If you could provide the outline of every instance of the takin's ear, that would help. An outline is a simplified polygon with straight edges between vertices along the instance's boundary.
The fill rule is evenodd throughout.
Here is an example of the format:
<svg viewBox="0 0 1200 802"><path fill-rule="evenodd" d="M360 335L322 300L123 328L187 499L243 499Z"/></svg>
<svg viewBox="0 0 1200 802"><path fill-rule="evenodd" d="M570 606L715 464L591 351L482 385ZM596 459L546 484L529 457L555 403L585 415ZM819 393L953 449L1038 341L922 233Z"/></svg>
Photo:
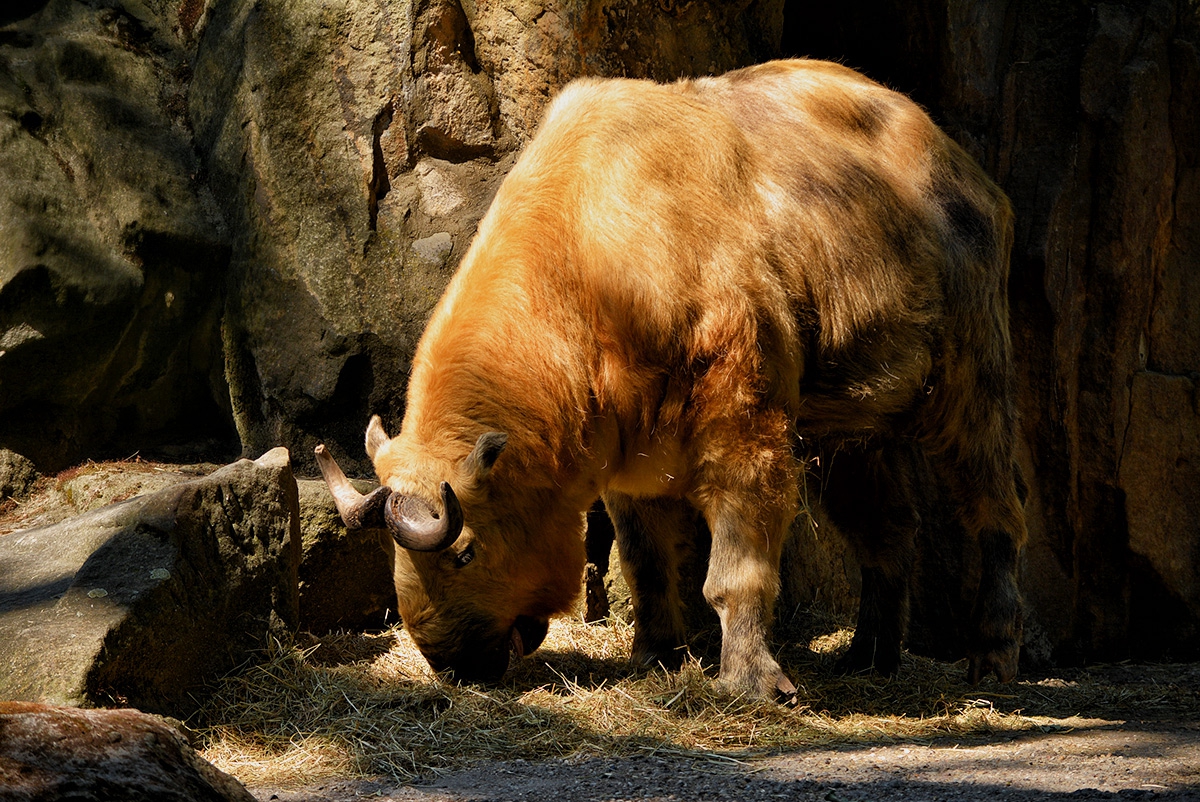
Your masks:
<svg viewBox="0 0 1200 802"><path fill-rule="evenodd" d="M370 459L374 460L377 452L390 439L383 427L380 416L374 415L370 420L366 431L365 446L367 454Z"/></svg>
<svg viewBox="0 0 1200 802"><path fill-rule="evenodd" d="M487 477L495 463L507 444L508 435L500 432L487 432L480 436L472 452L466 459L465 466L468 473L477 481L481 481Z"/></svg>

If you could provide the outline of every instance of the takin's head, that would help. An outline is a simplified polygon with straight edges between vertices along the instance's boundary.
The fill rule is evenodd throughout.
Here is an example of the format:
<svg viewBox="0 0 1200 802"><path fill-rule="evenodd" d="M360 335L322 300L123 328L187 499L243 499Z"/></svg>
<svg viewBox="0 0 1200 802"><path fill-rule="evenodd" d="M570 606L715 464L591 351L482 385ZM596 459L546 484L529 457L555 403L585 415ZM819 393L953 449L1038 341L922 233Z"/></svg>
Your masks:
<svg viewBox="0 0 1200 802"><path fill-rule="evenodd" d="M389 439L376 416L367 428L367 451L375 465L382 486L364 497L355 490L323 446L316 447L319 464L347 528L386 528L396 544L393 566L399 614L413 639L435 672L451 671L461 681L493 681L505 674L512 651L523 657L534 651L546 636L550 616L569 611L580 591L584 559L582 513L556 513L534 499L519 505L512 503L513 494L496 487L508 478L492 470L508 442L504 433L485 432L466 456L456 462L434 459L400 437Z"/></svg>

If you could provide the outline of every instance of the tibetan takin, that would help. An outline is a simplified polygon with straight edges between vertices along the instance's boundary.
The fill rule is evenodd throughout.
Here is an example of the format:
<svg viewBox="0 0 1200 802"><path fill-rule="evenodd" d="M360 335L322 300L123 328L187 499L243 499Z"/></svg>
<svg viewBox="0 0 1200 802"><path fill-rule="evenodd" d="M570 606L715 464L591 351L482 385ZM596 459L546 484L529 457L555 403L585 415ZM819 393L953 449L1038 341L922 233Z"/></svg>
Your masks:
<svg viewBox="0 0 1200 802"><path fill-rule="evenodd" d="M578 80L562 90L501 187L425 330L414 357L401 431L390 439L377 416L367 425L366 448L382 486L366 497L355 492L323 446L318 460L349 527L386 527L393 537L395 582L402 621L432 668L469 680L499 679L511 658L537 649L553 616L570 611L580 595L585 558L585 512L601 497L615 525L621 563L633 593L635 661L678 665L685 638L678 579L679 541L696 533L678 523L698 512L712 535L703 592L721 622L720 680L737 692L771 698L796 693L768 646L784 541L799 507L801 473L819 448L821 501L853 545L862 571L861 612L843 669L893 672L900 658L915 540L913 460L929 458L983 560L968 649L971 681L993 672L1003 681L1016 674L1022 623L1016 572L1026 530L1014 462L1015 418L1006 286L1012 237L1010 204L974 161L910 100L841 65L792 59L665 85L642 80Z"/></svg>

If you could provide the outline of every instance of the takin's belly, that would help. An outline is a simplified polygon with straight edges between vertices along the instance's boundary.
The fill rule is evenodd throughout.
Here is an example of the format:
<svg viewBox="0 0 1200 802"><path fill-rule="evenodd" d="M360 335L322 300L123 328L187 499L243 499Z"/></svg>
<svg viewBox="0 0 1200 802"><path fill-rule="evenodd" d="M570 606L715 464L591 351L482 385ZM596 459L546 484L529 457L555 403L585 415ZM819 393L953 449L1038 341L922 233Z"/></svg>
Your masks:
<svg viewBox="0 0 1200 802"><path fill-rule="evenodd" d="M690 472L683 446L676 438L640 437L627 444L622 457L606 471L605 489L635 497L681 497L690 490Z"/></svg>

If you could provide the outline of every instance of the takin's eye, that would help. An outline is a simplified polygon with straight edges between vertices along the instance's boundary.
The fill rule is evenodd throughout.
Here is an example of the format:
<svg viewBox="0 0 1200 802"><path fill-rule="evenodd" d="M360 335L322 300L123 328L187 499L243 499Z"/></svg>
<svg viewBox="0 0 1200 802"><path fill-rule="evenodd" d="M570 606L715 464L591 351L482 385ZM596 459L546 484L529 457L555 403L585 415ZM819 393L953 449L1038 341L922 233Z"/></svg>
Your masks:
<svg viewBox="0 0 1200 802"><path fill-rule="evenodd" d="M464 550L455 555L454 563L456 568L462 568L471 563L475 557L475 553L473 544L468 544Z"/></svg>

